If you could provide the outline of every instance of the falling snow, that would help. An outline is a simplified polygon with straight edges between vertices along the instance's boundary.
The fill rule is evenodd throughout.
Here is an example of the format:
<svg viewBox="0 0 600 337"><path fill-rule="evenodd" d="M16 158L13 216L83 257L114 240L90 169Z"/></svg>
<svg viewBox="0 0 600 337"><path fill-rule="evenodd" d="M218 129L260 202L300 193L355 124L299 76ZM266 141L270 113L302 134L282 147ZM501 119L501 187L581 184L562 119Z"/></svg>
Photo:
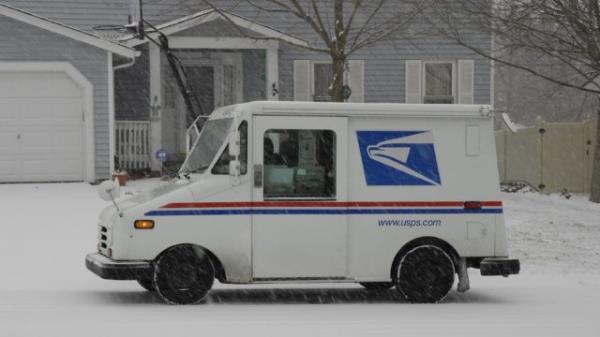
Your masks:
<svg viewBox="0 0 600 337"><path fill-rule="evenodd" d="M600 300L600 207L579 196L567 200L557 195L546 196L533 193L504 194L509 243L514 256L521 259L523 274L507 278L484 278L471 271L471 290L463 295L453 291L442 305L417 305L405 303L395 291L369 293L358 286L317 284L310 285L236 286L217 284L205 303L193 306L169 306L131 281L108 281L100 279L85 269L82 258L96 246L96 214L106 203L97 197L95 188L86 184L28 184L24 185L0 185L0 204L3 210L2 259L3 268L0 291L0 336L163 336L167 331L172 336L199 334L261 336L335 336L396 335L401 332L411 335L512 336L597 336L600 326L597 320L597 304ZM143 188L145 183L136 182L124 191L130 195Z"/></svg>

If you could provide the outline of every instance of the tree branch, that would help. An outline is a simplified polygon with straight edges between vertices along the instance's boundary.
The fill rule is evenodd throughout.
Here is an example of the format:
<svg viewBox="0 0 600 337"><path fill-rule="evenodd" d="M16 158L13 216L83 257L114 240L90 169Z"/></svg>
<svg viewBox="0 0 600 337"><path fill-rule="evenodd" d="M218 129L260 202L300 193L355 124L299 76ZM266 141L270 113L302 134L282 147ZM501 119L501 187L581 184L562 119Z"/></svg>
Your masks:
<svg viewBox="0 0 600 337"><path fill-rule="evenodd" d="M297 44L287 41L283 40L259 36L254 36L249 34L235 23L231 19L228 13L217 7L213 5L210 1L206 0L201 0L209 7L219 14L244 37L256 40L277 40L294 46L313 51L318 52L328 52L328 49L320 48L309 46ZM275 1L280 2L275 0L267 0L270 1Z"/></svg>

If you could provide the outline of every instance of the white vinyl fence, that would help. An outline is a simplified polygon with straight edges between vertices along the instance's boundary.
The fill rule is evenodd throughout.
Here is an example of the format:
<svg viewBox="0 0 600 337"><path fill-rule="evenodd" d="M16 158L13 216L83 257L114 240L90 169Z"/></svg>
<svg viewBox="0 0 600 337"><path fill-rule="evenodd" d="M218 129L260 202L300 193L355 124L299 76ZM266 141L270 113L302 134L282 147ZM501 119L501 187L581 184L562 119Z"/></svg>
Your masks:
<svg viewBox="0 0 600 337"><path fill-rule="evenodd" d="M516 133L504 130L496 132L496 141L500 178L502 182L524 181L546 192L559 192L565 190L577 193L589 193L590 187L596 136L596 119L580 123L549 123L534 127L521 129Z"/></svg>
<svg viewBox="0 0 600 337"><path fill-rule="evenodd" d="M116 152L118 168L125 170L134 170L150 168L150 122L142 121L117 121L115 130L116 142Z"/></svg>

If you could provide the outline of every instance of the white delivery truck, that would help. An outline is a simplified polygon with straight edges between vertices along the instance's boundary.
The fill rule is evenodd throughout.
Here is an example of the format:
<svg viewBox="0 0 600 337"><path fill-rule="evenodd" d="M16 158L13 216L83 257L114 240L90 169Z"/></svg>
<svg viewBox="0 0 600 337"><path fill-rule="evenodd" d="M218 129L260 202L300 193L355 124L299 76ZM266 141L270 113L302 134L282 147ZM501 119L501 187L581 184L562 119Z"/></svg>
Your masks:
<svg viewBox="0 0 600 337"><path fill-rule="evenodd" d="M247 284L285 282L355 282L369 289L386 289L395 286L408 300L418 302L439 302L449 293L457 277L459 292L469 288L467 267L479 268L482 275L507 275L519 273L519 261L508 258L502 203L500 199L492 110L489 106L460 105L351 104L290 102L252 102L216 109L208 119L182 167L178 178L106 208L100 215L98 252L85 257L88 269L105 279L136 280L146 289L157 292L166 302L184 304L199 302L206 296L216 278L223 283ZM112 182L104 182L99 189L106 197L117 197Z"/></svg>

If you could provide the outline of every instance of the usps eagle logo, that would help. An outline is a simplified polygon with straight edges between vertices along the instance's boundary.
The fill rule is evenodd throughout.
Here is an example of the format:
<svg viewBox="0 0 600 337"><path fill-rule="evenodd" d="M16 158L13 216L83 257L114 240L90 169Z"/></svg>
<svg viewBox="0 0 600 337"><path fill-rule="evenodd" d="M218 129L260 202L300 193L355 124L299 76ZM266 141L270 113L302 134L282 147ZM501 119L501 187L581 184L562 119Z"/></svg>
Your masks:
<svg viewBox="0 0 600 337"><path fill-rule="evenodd" d="M435 151L432 131L356 131L367 185L372 186L395 186L399 185L412 186L426 185L430 186L441 185L441 181Z"/></svg>

